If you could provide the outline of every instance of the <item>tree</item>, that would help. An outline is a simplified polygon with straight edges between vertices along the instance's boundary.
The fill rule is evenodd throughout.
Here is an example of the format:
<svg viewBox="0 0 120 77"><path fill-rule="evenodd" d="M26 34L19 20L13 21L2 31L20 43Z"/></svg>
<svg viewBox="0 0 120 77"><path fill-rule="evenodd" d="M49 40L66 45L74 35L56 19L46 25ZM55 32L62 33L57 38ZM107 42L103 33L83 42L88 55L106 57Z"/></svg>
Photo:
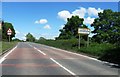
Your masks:
<svg viewBox="0 0 120 77"><path fill-rule="evenodd" d="M9 36L7 34L7 30L10 28L12 31L12 36L11 34L10 39L11 41L13 37L15 37L16 32L15 34L15 30L12 24L13 23L3 22L2 22L2 40L8 40Z"/></svg>
<svg viewBox="0 0 120 77"><path fill-rule="evenodd" d="M26 41L33 42L35 41L35 37L31 34L29 32L26 36Z"/></svg>
<svg viewBox="0 0 120 77"><path fill-rule="evenodd" d="M61 32L58 38L55 39L65 39L78 38L78 28L80 27L87 28L87 26L83 24L84 19L83 18L79 18L79 16L72 16L72 17L67 19L67 22L63 28L63 29L58 30Z"/></svg>
<svg viewBox="0 0 120 77"><path fill-rule="evenodd" d="M100 43L101 42L106 42L116 44L120 44L120 40L119 42L120 38L120 12L113 12L112 10L108 9L109 10L104 10L103 13L100 13L98 14L99 18L96 18L92 25L90 26L93 26L95 28L93 32L92 30L92 33L96 33L97 34L93 36L93 37L95 41Z"/></svg>
<svg viewBox="0 0 120 77"><path fill-rule="evenodd" d="M43 37L40 37L39 40L40 41L42 41L47 40Z"/></svg>
<svg viewBox="0 0 120 77"><path fill-rule="evenodd" d="M2 28L1 30L2 27L2 23L3 25L1 18L0 21L0 42L2 39Z"/></svg>
<svg viewBox="0 0 120 77"><path fill-rule="evenodd" d="M23 41L17 38L16 38L12 40L15 41L22 42L20 41Z"/></svg>

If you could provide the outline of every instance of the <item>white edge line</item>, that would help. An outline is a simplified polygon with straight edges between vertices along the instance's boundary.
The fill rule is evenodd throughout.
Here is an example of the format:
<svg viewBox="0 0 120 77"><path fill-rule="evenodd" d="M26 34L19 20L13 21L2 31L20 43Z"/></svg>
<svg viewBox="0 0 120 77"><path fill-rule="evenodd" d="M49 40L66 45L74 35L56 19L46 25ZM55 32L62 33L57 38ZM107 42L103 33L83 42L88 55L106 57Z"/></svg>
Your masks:
<svg viewBox="0 0 120 77"><path fill-rule="evenodd" d="M49 46L49 47L57 50L61 50L61 51L65 52L79 56L80 56L93 60L100 62L103 62L99 60L98 59L87 56L80 54L72 52L71 52L64 50L52 47Z"/></svg>
<svg viewBox="0 0 120 77"><path fill-rule="evenodd" d="M4 57L0 59L0 64L6 59Z"/></svg>
<svg viewBox="0 0 120 77"><path fill-rule="evenodd" d="M0 59L0 64L4 61L9 54L13 52L11 51L13 51L18 47L16 46L11 50L4 56Z"/></svg>
<svg viewBox="0 0 120 77"><path fill-rule="evenodd" d="M116 64L104 61L99 60L95 58L94 58L84 55L73 52L71 52L61 49L49 46L47 46L53 49L60 50L64 52L70 53L75 55L84 57L98 62L105 63L111 65L119 66L120 65ZM45 44L45 46L46 46L46 45Z"/></svg>
<svg viewBox="0 0 120 77"><path fill-rule="evenodd" d="M50 58L50 59L61 67L68 72L73 75L77 75L62 65L52 58Z"/></svg>

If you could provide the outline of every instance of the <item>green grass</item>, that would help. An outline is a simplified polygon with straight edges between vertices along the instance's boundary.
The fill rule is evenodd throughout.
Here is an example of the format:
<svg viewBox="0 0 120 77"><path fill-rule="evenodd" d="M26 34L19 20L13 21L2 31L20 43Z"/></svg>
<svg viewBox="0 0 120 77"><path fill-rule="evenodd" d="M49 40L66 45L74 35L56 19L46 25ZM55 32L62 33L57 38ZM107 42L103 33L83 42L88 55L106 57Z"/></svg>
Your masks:
<svg viewBox="0 0 120 77"><path fill-rule="evenodd" d="M37 42L39 43L51 46L63 49L72 51L80 53L85 53L92 56L98 56L96 57L103 55L105 53L106 53L107 50L110 50L114 48L115 46L111 44L107 43L97 44L99 43L92 43L88 46L90 47L86 47L86 46L85 42L86 43L85 41L81 41L81 47L82 48L78 49L78 40L76 39L73 39L69 40L47 40Z"/></svg>
<svg viewBox="0 0 120 77"><path fill-rule="evenodd" d="M0 53L2 53L2 42L0 40Z"/></svg>
<svg viewBox="0 0 120 77"><path fill-rule="evenodd" d="M78 47L78 40L72 39L74 40L43 40L36 43L45 44L46 45L55 47L67 50L74 50L77 45Z"/></svg>
<svg viewBox="0 0 120 77"><path fill-rule="evenodd" d="M97 44L99 43L92 43L92 45L91 43L89 47L83 47L78 50L78 52L81 52L89 54L94 56L98 56L98 57L102 55L108 51L109 50L113 49L115 46L111 44L107 43Z"/></svg>
<svg viewBox="0 0 120 77"><path fill-rule="evenodd" d="M86 42L81 40L81 47L82 48L78 49L78 40L74 39L70 40L43 40L36 42L38 43L47 45L63 49L68 50L72 51L70 52L75 52L85 54L90 56L95 57L101 60L110 62L119 64L120 66L120 46L118 46L108 43L100 43L102 44L96 43L94 42L89 45L89 47L86 47Z"/></svg>
<svg viewBox="0 0 120 77"><path fill-rule="evenodd" d="M9 42L11 43L7 42L2 42L2 46L1 44L2 48L1 54L2 53L7 50L12 48L18 43L16 42Z"/></svg>

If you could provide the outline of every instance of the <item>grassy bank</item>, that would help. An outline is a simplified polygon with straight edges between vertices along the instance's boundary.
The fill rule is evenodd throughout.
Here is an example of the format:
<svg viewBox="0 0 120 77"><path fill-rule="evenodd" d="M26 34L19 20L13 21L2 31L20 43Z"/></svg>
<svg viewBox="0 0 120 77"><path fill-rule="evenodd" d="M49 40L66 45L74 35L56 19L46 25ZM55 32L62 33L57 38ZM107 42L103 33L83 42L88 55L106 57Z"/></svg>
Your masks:
<svg viewBox="0 0 120 77"><path fill-rule="evenodd" d="M114 45L106 43L99 44L97 43L92 43L88 46L90 47L86 47L86 43L85 45L86 42L85 41L81 41L81 47L82 48L78 49L78 40L74 39L70 40L47 40L36 42L38 43L47 45L59 48L72 51L80 53L78 52L81 52L96 56L100 56L104 54L107 50L112 49L115 47Z"/></svg>
<svg viewBox="0 0 120 77"><path fill-rule="evenodd" d="M11 43L7 42L2 42L2 46L1 44L2 48L1 46L2 50L1 53L2 53L7 50L12 48L18 43L16 42L9 42Z"/></svg>
<svg viewBox="0 0 120 77"><path fill-rule="evenodd" d="M86 42L81 40L81 47L82 48L78 49L78 40L74 39L70 40L43 40L36 42L38 43L47 45L63 49L72 51L73 52L81 53L91 56L98 57L99 59L111 62L120 64L120 57L117 55L120 55L119 48L120 50L120 47L116 47L115 45L107 43L102 43L100 44L92 42L94 43L90 43L89 47L86 47Z"/></svg>

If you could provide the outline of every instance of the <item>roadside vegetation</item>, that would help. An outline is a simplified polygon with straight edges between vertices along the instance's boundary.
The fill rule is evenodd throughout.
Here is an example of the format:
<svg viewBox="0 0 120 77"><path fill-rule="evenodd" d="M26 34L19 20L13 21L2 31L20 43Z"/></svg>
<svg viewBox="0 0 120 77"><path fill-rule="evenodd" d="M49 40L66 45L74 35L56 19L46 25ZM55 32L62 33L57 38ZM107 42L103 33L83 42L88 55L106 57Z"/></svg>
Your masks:
<svg viewBox="0 0 120 77"><path fill-rule="evenodd" d="M18 42L15 42L11 41L13 42L8 43L10 42L2 42L2 53L4 53L4 51L9 50L15 46Z"/></svg>
<svg viewBox="0 0 120 77"><path fill-rule="evenodd" d="M81 37L80 42L81 40L80 46L81 46L79 50L78 47L78 36L79 38L78 32L78 28L87 28L89 27L84 24L83 23L84 19L77 16L72 16L72 17L67 19L67 22L63 28L63 29L58 30L61 32L59 36L54 40L48 40L42 37L38 40L34 41L37 43L43 44L56 47L59 48L66 49L64 50L69 50L73 52L82 53L84 53L91 56L94 56L101 60L110 62L119 64L120 66L120 22L119 24L120 18L120 12L113 12L112 10L108 9L109 10L104 10L103 13L99 13L98 15L99 17L95 19L93 23L92 22L91 27L94 27L94 30L90 33L92 33L96 34L92 37L88 37L90 38L89 46L87 46L87 39L88 35L85 35L81 34Z"/></svg>
<svg viewBox="0 0 120 77"><path fill-rule="evenodd" d="M81 47L79 50L78 45L78 40L73 39L69 40L44 40L43 42L43 40L35 42L38 43L46 45L55 47L67 50L74 52L81 53L83 53L90 56L96 57L100 57L104 55L104 53L105 53L109 50L111 50L115 48L117 46L108 43L104 43L100 44L95 42L91 43L90 44L87 48L86 44L82 43L81 42Z"/></svg>
<svg viewBox="0 0 120 77"><path fill-rule="evenodd" d="M9 50L15 46L18 42L19 40L20 42L20 40L16 38L17 39L11 39L16 36L14 35L16 34L13 26L12 23L6 22L5 22L1 20L0 23L2 27L0 30L0 54L5 52L5 51ZM7 31L9 28L12 30L12 35L10 37L10 43L8 40L9 36L8 38Z"/></svg>
<svg viewBox="0 0 120 77"><path fill-rule="evenodd" d="M87 41L88 35L80 34L80 50L78 47L78 38L79 40L78 28L87 28L88 30L88 26L84 24L83 23L84 19L83 18L79 18L79 16L72 16L72 17L67 19L67 21L64 25L63 29L58 30L60 31L60 32L59 36L55 38L55 40L46 39L43 37L39 37L41 38L37 39L31 34L33 33L28 33L26 36L26 41L29 42L34 42L51 46L63 49L68 50L72 52L75 52L85 54L91 56L96 57L101 60L110 62L119 64L120 66L120 12L113 12L113 11L109 9L105 10L104 9L103 13L99 13L98 16L90 26L95 28L94 29L94 30L90 32L94 34L94 36L88 38L90 39L89 46L87 46ZM22 41L18 39L17 38L13 40L12 38L15 37L15 33L16 35L14 28L11 23L6 22L2 22L2 35L3 47L2 45L3 51L9 48L11 48L11 46L14 46L16 42L11 42L11 45L8 44L8 37L6 31L7 33L8 28L10 28L13 32L10 39L12 41Z"/></svg>
<svg viewBox="0 0 120 77"><path fill-rule="evenodd" d="M2 42L0 40L0 53L2 53Z"/></svg>

